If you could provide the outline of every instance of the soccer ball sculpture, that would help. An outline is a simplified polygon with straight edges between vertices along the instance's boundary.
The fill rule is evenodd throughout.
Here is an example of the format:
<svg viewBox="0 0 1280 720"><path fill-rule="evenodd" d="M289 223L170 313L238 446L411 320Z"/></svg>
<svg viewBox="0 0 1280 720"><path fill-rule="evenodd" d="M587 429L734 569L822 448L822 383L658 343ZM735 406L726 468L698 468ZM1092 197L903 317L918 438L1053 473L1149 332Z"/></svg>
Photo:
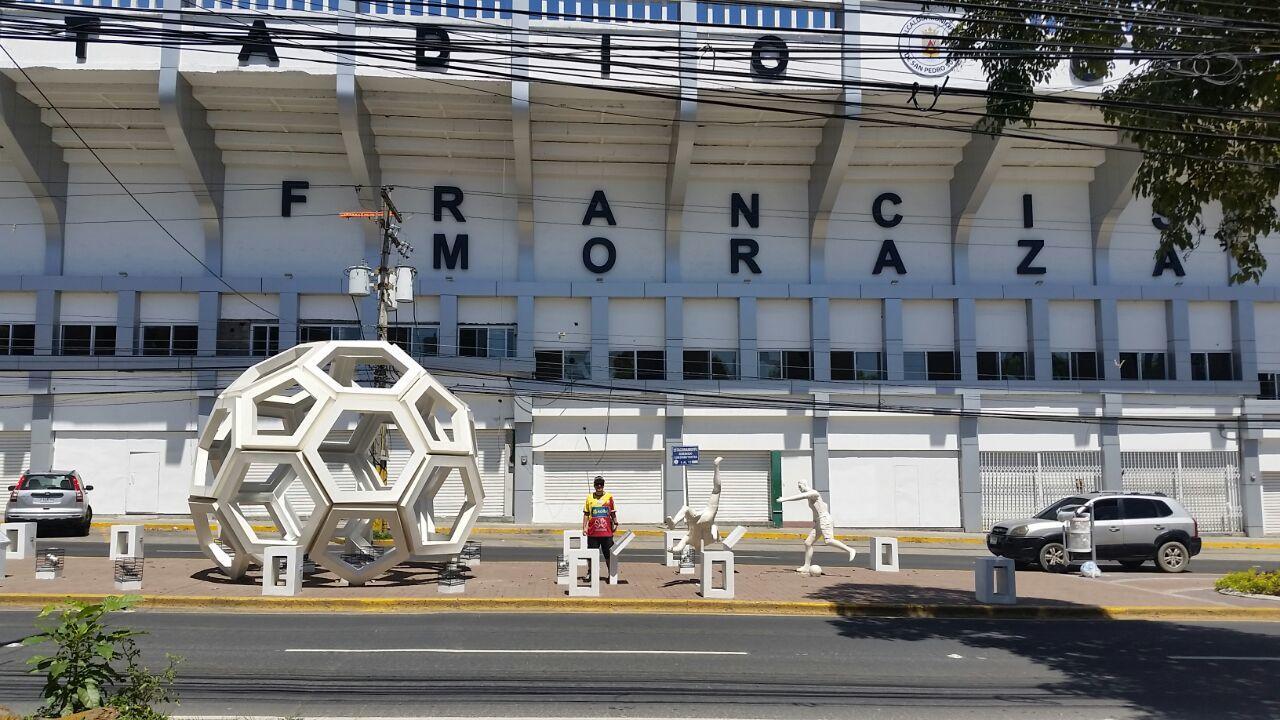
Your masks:
<svg viewBox="0 0 1280 720"><path fill-rule="evenodd" d="M189 502L201 549L223 572L234 579L261 561L266 548L276 546L302 546L314 561L350 584L363 584L407 559L459 554L473 527L485 497L475 457L474 423L469 408L398 347L383 342L333 341L297 345L244 371L217 399L198 441L195 478ZM455 517L436 518L435 499L448 481L461 482L463 501ZM391 547L369 542L371 524L380 519L391 536ZM385 457L388 446L394 452L384 474L373 457Z"/></svg>

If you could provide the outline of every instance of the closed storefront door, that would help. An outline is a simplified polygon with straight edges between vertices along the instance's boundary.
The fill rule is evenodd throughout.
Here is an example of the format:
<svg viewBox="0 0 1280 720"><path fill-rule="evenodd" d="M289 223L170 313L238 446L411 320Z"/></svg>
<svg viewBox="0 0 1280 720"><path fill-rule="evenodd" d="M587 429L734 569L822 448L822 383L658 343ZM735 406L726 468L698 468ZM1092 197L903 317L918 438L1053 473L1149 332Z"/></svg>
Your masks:
<svg viewBox="0 0 1280 720"><path fill-rule="evenodd" d="M769 452L724 452L721 467L722 488L716 523L740 522L761 523L770 520L770 456ZM695 512L699 512L706 506L712 487L713 461L717 453L703 450L698 465L687 466L687 503Z"/></svg>
<svg viewBox="0 0 1280 720"><path fill-rule="evenodd" d="M485 491L485 499L481 516L486 517L502 517L511 515L511 500L512 478L511 455L512 444L511 431L499 429L476 430L477 450L477 462Z"/></svg>
<svg viewBox="0 0 1280 720"><path fill-rule="evenodd" d="M29 468L30 458L30 434L26 432L0 432L0 490L7 490L8 486L16 484L23 472ZM0 492L0 508L8 503L8 492Z"/></svg>
<svg viewBox="0 0 1280 720"><path fill-rule="evenodd" d="M535 522L573 525L581 522L583 504L591 489L591 479L598 475L606 478L606 489L614 496L618 509L619 521L621 525L659 523L662 519L662 472L663 452L549 452L542 455L542 480L541 495L535 487Z"/></svg>
<svg viewBox="0 0 1280 720"><path fill-rule="evenodd" d="M1239 453L1232 451L1190 451L1184 452L1128 451L1121 453L1123 488L1125 492L1158 492L1178 500L1198 523L1201 532L1222 533L1241 532L1243 525L1239 488Z"/></svg>
<svg viewBox="0 0 1280 720"><path fill-rule="evenodd" d="M1264 533L1280 535L1280 473L1264 473L1262 480L1262 500Z"/></svg>

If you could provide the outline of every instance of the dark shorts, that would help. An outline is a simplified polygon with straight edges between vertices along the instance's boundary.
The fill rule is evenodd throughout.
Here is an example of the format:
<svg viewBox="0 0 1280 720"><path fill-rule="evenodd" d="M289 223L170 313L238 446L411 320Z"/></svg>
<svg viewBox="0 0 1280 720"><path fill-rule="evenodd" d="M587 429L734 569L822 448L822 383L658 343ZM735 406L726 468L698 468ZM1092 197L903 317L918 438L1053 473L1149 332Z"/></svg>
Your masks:
<svg viewBox="0 0 1280 720"><path fill-rule="evenodd" d="M606 564L610 561L611 550L614 540L613 536L587 536L587 545L588 549L599 549L602 562Z"/></svg>

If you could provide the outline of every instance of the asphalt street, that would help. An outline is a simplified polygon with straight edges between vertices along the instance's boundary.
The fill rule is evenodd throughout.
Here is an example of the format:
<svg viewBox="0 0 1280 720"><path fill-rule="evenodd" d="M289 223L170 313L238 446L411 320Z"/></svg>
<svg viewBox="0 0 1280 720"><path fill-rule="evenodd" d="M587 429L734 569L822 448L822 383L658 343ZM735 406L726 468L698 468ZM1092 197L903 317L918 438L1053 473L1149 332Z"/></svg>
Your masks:
<svg viewBox="0 0 1280 720"><path fill-rule="evenodd" d="M181 715L532 717L901 718L1212 718L1219 720L1280 717L1280 624L1174 624L1140 621L987 621L607 614L435 614L417 615L201 614L138 612L119 616L120 623L150 632L142 641L150 661L169 651L184 657L180 671ZM19 711L32 711L40 682L24 672L24 661L34 649L11 646L32 629L32 612L0 611L0 700Z"/></svg>
<svg viewBox="0 0 1280 720"><path fill-rule="evenodd" d="M900 564L903 569L935 570L967 570L973 568L973 559L987 554L985 548L976 545L962 548L905 546L901 549ZM1271 569L1280 568L1280 557L1276 553L1208 551L1192 560L1190 572L1218 575L1255 566ZM488 539L483 542L483 560L495 562L553 562L559 553L558 541L553 539L534 544L526 540L500 540ZM773 541L768 544L749 542L740 545L735 555L735 562L756 565L800 565L803 559L800 541L784 544ZM189 537L148 537L146 553L150 557L203 557L198 547ZM55 545L66 547L68 555L83 557L107 557L109 544L97 538L40 538L41 546ZM647 540L636 543L626 551L626 559L656 561L662 557L660 543ZM815 563L844 562L841 552L819 546L815 550ZM862 546L854 563L857 567L870 568L870 557ZM1119 572L1130 572L1113 563L1104 563L1105 569ZM1157 573L1154 565L1149 563L1134 572Z"/></svg>

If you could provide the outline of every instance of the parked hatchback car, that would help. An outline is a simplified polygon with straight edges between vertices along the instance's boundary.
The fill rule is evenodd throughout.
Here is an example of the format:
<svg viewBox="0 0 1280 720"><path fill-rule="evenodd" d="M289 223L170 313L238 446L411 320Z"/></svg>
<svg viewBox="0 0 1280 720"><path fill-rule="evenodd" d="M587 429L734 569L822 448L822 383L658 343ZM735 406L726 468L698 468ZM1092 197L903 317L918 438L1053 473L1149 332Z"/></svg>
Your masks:
<svg viewBox="0 0 1280 720"><path fill-rule="evenodd" d="M84 484L77 471L61 471L33 472L29 470L20 477L17 484L9 486L9 502L5 510L4 517L6 522L59 522L72 524L81 535L89 535L93 513L86 494L93 490L93 486Z"/></svg>
<svg viewBox="0 0 1280 720"><path fill-rule="evenodd" d="M1070 565L1063 538L1063 524L1058 518L1060 512L1079 510L1092 515L1097 559L1116 561L1128 568L1135 568L1153 560L1159 570L1166 572L1181 572L1186 570L1192 557L1200 553L1202 544L1197 523L1179 502L1162 494L1120 493L1099 493L1077 495L1061 499L1031 518L1003 521L994 525L987 535L987 548L995 555L1014 559L1022 567L1035 563L1049 572L1065 572Z"/></svg>

